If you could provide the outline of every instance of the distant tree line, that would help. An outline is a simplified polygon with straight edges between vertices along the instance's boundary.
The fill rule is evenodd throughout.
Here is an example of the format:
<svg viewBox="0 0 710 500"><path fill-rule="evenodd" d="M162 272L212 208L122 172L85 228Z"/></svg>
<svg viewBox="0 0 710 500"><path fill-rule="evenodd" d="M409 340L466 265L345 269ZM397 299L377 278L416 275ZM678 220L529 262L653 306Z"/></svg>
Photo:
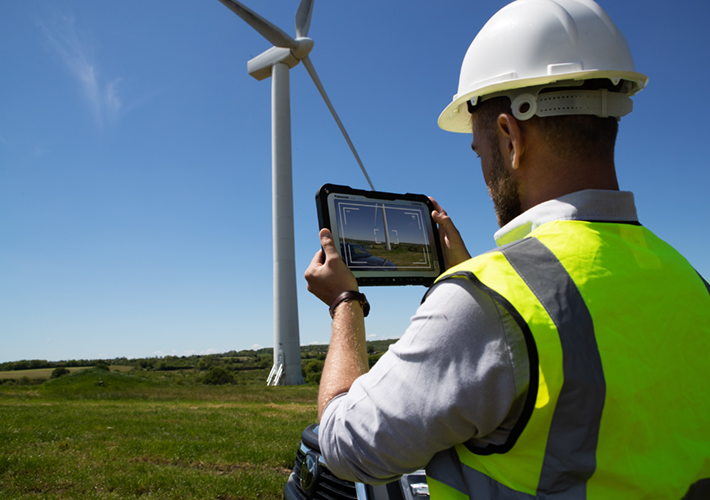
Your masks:
<svg viewBox="0 0 710 500"><path fill-rule="evenodd" d="M270 369L273 364L273 348L264 348L256 350L229 351L224 353L204 355L175 356L171 355L161 357L139 358L129 359L123 356L111 359L77 359L59 361L35 360L28 360L0 363L0 371L12 371L53 368L52 379L67 373L69 367L91 367L132 366L135 370L150 371L170 371L191 370L205 373L205 383L231 383L235 372L247 370L261 370ZM302 368L304 379L309 383L319 383L327 351L329 345L306 345L301 347ZM396 339L368 341L367 346L369 363L371 367Z"/></svg>
<svg viewBox="0 0 710 500"><path fill-rule="evenodd" d="M273 348L264 348L257 350L229 351L225 353L205 355L171 356L129 359L125 357L95 359L91 360L83 359L76 359L57 361L37 360L24 360L0 363L0 371L13 371L34 369L79 367L91 367L101 364L109 366L131 366L138 369L163 371L193 369L206 370L213 366L231 366L235 369L258 369L265 368L271 364Z"/></svg>
<svg viewBox="0 0 710 500"><path fill-rule="evenodd" d="M59 361L55 362L35 359L36 360L23 360L11 362L0 363L0 371L6 371L23 370L64 367L88 367L95 366L98 362L107 362L103 360L94 360L78 359ZM116 362L109 361L114 364L130 364L126 358L116 358Z"/></svg>

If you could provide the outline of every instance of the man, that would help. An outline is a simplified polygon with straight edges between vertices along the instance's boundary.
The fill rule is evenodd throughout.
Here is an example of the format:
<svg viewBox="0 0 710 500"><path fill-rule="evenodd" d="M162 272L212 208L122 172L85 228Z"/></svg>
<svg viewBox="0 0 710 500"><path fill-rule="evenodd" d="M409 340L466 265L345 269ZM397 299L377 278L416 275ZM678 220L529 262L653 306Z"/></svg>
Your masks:
<svg viewBox="0 0 710 500"><path fill-rule="evenodd" d="M619 191L613 160L618 120L632 110L630 96L644 88L646 77L636 72L625 40L601 7L589 0L520 0L505 7L490 20L472 43L462 65L458 94L438 119L443 130L473 133L472 149L477 153L501 228L496 234L497 249L471 259L451 219L437 203L432 216L439 225L448 269L428 292L404 335L368 374L364 322L365 301L358 293L357 282L341 260L328 230L320 231L321 247L306 272L309 290L331 307L333 318L332 337L319 391L320 446L328 466L337 476L369 483L384 482L425 466L432 498L573 499L710 498L710 364L705 360L710 349L710 287L680 254L639 224L632 193Z"/></svg>

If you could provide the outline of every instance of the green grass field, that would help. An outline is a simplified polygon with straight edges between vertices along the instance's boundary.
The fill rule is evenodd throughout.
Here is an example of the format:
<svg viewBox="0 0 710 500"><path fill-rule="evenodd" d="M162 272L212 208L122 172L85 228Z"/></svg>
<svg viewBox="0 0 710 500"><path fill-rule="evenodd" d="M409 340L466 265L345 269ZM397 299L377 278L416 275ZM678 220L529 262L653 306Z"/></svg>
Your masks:
<svg viewBox="0 0 710 500"><path fill-rule="evenodd" d="M369 242L361 240L352 240L352 242L361 246L372 255L378 257L388 260L395 264L399 268L407 268L416 263L415 267L421 267L431 265L425 254L426 245L409 243L403 244L391 244L391 250L386 250L385 244L373 244Z"/></svg>
<svg viewBox="0 0 710 500"><path fill-rule="evenodd" d="M87 369L34 386L0 385L0 499L127 499L140 498L163 499L282 499L282 491L292 466L302 430L316 419L317 386L267 387L262 384L219 386L204 386L179 373L152 376L95 369Z"/></svg>
<svg viewBox="0 0 710 500"><path fill-rule="evenodd" d="M41 368L39 369L35 369L16 371L0 371L0 380L9 379L14 379L20 376L24 376L30 379L49 379L54 368ZM115 366L113 365L109 367L111 371L127 372L132 370L133 366ZM68 367L67 369L72 373L88 368L86 367Z"/></svg>

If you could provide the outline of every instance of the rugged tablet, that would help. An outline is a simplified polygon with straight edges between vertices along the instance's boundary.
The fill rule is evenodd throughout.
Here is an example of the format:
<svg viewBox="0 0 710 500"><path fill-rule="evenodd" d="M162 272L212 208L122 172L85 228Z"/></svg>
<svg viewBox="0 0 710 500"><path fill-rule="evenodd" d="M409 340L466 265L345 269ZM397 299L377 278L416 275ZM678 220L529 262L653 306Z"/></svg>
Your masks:
<svg viewBox="0 0 710 500"><path fill-rule="evenodd" d="M346 186L327 184L320 188L316 196L319 226L331 230L338 250L345 263L353 272L360 286L417 285L429 286L444 269L443 259L436 225L431 216L433 207L426 195L400 194L352 189Z"/></svg>

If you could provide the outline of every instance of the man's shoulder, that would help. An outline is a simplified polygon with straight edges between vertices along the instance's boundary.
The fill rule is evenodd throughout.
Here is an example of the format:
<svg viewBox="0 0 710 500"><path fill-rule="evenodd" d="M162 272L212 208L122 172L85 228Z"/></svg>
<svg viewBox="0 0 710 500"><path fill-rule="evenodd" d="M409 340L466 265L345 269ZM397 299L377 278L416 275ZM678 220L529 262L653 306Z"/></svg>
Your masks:
<svg viewBox="0 0 710 500"><path fill-rule="evenodd" d="M439 345L438 349L443 349L442 345L466 345L470 340L473 331L479 345L488 342L496 342L509 337L511 329L518 330L517 326L506 320L508 315L491 294L468 279L451 278L434 284L427 293L422 303L412 318L412 325L418 333L417 342L427 341Z"/></svg>

